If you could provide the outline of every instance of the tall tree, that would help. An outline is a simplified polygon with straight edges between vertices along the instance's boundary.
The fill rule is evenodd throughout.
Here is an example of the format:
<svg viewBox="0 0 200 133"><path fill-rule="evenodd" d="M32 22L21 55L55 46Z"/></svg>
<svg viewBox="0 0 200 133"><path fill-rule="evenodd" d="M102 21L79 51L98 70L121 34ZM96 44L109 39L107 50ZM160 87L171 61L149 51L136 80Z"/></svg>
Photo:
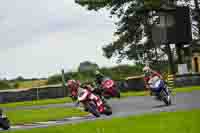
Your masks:
<svg viewBox="0 0 200 133"><path fill-rule="evenodd" d="M154 14L156 12L150 9L153 8L159 8L161 4L165 3L167 0L101 0L97 0L99 1L93 0L76 0L75 2L85 7L89 10L98 10L104 8L110 9L111 16L118 16L118 21L116 22L117 28L114 34L117 38L116 40L103 47L104 54L108 58L115 56L119 58L119 60L125 58L137 60L150 60L157 61L163 59L166 52L165 49L163 49L158 45L153 42L151 33L152 25L158 21ZM190 6L192 8L191 0L170 0L173 1L178 1ZM140 41L146 36L146 41L142 42ZM149 11L143 10L148 8ZM195 34L198 36L198 33Z"/></svg>

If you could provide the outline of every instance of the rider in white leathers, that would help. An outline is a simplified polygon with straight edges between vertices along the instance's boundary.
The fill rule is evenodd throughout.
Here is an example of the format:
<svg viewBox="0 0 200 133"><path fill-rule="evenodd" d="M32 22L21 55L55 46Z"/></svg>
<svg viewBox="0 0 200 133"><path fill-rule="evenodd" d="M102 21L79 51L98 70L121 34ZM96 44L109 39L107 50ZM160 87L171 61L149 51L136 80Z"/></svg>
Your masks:
<svg viewBox="0 0 200 133"><path fill-rule="evenodd" d="M75 99L78 99L76 100L81 101L85 99L86 97L95 102L100 113L102 113L104 110L103 103L100 98L92 93L91 92L91 91L85 88L81 88L80 86L80 82L75 80L68 80L67 85L67 86L70 92L71 96L71 97L75 97Z"/></svg>

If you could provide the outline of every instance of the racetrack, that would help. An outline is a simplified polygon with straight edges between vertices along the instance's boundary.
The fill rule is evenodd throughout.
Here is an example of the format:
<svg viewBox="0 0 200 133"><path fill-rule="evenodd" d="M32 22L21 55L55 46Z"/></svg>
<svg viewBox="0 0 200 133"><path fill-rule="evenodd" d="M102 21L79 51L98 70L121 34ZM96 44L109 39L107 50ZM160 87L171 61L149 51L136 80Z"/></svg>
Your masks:
<svg viewBox="0 0 200 133"><path fill-rule="evenodd" d="M147 113L154 113L164 111L170 111L183 110L196 108L200 108L200 91L194 91L190 93L177 93L175 97L174 95L172 100L173 104L170 106L165 106L163 102L157 101L150 96L145 96L131 97L120 99L114 99L108 102L112 105L113 111L113 115L108 117L109 116L103 116L100 118L96 118L90 115L89 116L68 118L62 120L45 122L38 122L33 124L21 125L12 126L11 130L21 129L36 128L41 128L49 126L65 124L87 121L99 119L109 119L113 117L123 117L131 115L135 115ZM60 107L64 106L68 107L75 106L72 104L59 104L57 105L52 105L38 106L19 108L15 108L18 109L24 109L43 108Z"/></svg>

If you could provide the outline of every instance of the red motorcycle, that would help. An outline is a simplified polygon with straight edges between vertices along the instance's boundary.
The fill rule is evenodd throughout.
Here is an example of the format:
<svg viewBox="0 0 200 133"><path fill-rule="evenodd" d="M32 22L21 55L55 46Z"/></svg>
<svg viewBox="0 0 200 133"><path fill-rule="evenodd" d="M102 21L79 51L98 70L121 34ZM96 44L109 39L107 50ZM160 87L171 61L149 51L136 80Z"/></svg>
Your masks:
<svg viewBox="0 0 200 133"><path fill-rule="evenodd" d="M99 117L100 117L101 114L111 115L112 114L112 110L111 107L106 104L104 104L102 100L97 96L92 93L88 90L86 89L84 89L79 92L78 93L78 101L83 104L83 105L85 109L85 111L87 111L93 114L94 116Z"/></svg>
<svg viewBox="0 0 200 133"><path fill-rule="evenodd" d="M115 97L120 98L120 92L118 88L117 90L117 86L115 82L110 78L107 77L103 78L103 79L100 86L103 90L103 96L106 98Z"/></svg>

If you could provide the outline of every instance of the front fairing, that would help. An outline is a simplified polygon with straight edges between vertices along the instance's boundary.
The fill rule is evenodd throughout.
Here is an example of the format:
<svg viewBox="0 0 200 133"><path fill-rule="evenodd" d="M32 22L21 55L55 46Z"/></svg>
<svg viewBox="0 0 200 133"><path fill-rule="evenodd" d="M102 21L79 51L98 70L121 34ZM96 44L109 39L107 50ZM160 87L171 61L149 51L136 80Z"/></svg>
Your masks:
<svg viewBox="0 0 200 133"><path fill-rule="evenodd" d="M78 92L78 101L82 102L88 100L88 97L90 93L88 90L84 89L83 89L79 91Z"/></svg>

